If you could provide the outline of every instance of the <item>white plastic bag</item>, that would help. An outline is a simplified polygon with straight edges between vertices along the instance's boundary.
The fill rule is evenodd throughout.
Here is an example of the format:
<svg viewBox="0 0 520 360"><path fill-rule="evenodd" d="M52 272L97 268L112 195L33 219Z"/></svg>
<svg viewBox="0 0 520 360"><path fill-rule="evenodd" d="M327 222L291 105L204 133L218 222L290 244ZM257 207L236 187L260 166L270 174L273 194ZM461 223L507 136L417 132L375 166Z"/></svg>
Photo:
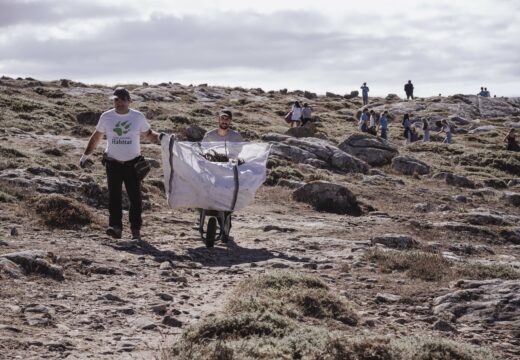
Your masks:
<svg viewBox="0 0 520 360"><path fill-rule="evenodd" d="M229 142L199 143L177 141L173 135L165 135L161 142L165 190L168 202L171 208L200 208L209 210L230 211L240 210L253 202L256 191L262 185L266 178L266 165L271 145L266 143ZM230 159L238 159L245 160L243 164L237 166L235 162L221 163L207 161L200 153L211 150L221 153L227 153Z"/></svg>

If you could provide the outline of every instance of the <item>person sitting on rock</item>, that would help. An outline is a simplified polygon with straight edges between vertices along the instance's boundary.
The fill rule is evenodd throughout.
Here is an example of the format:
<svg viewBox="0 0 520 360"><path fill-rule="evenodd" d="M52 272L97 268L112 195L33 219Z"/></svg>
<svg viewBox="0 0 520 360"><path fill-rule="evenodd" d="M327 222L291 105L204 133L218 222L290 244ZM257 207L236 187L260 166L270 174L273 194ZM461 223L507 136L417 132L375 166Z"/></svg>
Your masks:
<svg viewBox="0 0 520 360"><path fill-rule="evenodd" d="M386 141L388 138L388 111L384 111L379 120L379 124L378 129L382 130L381 131L381 138L385 139Z"/></svg>
<svg viewBox="0 0 520 360"><path fill-rule="evenodd" d="M504 139L504 142L507 142L506 150L518 152L520 151L520 147L516 140L516 132L514 128L512 128Z"/></svg>
<svg viewBox="0 0 520 360"><path fill-rule="evenodd" d="M378 116L374 110L371 110L369 114L370 114L369 125L368 129L368 133L369 133L375 136L377 135L377 126L379 122L378 120Z"/></svg>
<svg viewBox="0 0 520 360"><path fill-rule="evenodd" d="M487 87L485 87L484 90L485 95L483 96L487 97L491 97L490 93L487 89Z"/></svg>
<svg viewBox="0 0 520 360"><path fill-rule="evenodd" d="M308 105L308 103L304 103L303 105L302 114L302 126L304 126L308 123L311 122L313 108Z"/></svg>
<svg viewBox="0 0 520 360"><path fill-rule="evenodd" d="M450 144L452 143L452 135L451 126L445 118L441 123L442 125L441 129L438 133L444 132L446 133L446 137L443 141L443 143Z"/></svg>
<svg viewBox="0 0 520 360"><path fill-rule="evenodd" d="M363 132L367 132L368 130L368 122L370 117L368 109L364 108L360 116L359 125L359 129Z"/></svg>

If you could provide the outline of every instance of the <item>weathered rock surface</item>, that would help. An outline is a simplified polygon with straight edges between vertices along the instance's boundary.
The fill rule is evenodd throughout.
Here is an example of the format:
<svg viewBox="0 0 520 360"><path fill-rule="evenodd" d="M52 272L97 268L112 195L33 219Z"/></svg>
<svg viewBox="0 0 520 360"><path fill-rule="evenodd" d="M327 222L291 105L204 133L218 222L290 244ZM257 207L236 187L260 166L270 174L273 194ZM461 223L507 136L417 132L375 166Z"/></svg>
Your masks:
<svg viewBox="0 0 520 360"><path fill-rule="evenodd" d="M286 135L298 138L302 138L313 137L316 133L316 128L314 124L312 123L308 123L304 126L294 127L288 129L285 133Z"/></svg>
<svg viewBox="0 0 520 360"><path fill-rule="evenodd" d="M185 135L188 141L192 141L194 142L201 141L205 135L206 131L205 129L199 126L195 125L189 125L185 130Z"/></svg>
<svg viewBox="0 0 520 360"><path fill-rule="evenodd" d="M316 210L330 212L340 214L346 214L355 216L359 216L362 212L355 196L349 189L341 185L320 181L307 184L296 190L293 194L294 200L307 203L313 206Z"/></svg>
<svg viewBox="0 0 520 360"><path fill-rule="evenodd" d="M445 177L445 180L448 185L467 188L475 188L475 186L474 182L463 176L456 175L451 173L447 173Z"/></svg>
<svg viewBox="0 0 520 360"><path fill-rule="evenodd" d="M514 206L519 207L520 207L520 193L511 192L507 191L509 192L504 192L504 198L507 203Z"/></svg>
<svg viewBox="0 0 520 360"><path fill-rule="evenodd" d="M38 250L28 250L19 252L11 253L0 255L0 259L3 258L19 265L27 273L35 273L50 277L59 280L64 280L63 269L59 266L54 265L50 261L54 260L54 254Z"/></svg>
<svg viewBox="0 0 520 360"><path fill-rule="evenodd" d="M425 163L419 160L409 156L399 156L392 159L392 169L397 172L406 175L410 175L417 174L422 175L430 173L430 167Z"/></svg>
<svg viewBox="0 0 520 360"><path fill-rule="evenodd" d="M401 249L410 249L418 247L419 242L410 236L409 235L395 234L384 234L384 235L373 237L371 241L372 245L381 244L385 246L390 248Z"/></svg>
<svg viewBox="0 0 520 360"><path fill-rule="evenodd" d="M338 145L339 148L345 152L350 154L366 162L372 166L381 166L390 163L391 161L398 153L397 149L385 140L381 138L373 136L361 134L354 134L349 137Z"/></svg>

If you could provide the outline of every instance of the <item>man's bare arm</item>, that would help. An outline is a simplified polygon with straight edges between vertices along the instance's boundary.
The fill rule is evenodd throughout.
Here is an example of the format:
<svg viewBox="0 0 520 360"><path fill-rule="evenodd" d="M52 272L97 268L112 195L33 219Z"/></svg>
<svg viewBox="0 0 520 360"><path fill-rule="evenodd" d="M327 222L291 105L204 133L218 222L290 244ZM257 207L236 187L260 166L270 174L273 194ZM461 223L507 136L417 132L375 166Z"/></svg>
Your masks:
<svg viewBox="0 0 520 360"><path fill-rule="evenodd" d="M104 134L96 130L91 136L87 145L84 155L91 155L95 150L99 143L103 138Z"/></svg>
<svg viewBox="0 0 520 360"><path fill-rule="evenodd" d="M144 136L149 140L156 143L160 143L160 134L156 132L151 129L150 129L146 132L145 132Z"/></svg>

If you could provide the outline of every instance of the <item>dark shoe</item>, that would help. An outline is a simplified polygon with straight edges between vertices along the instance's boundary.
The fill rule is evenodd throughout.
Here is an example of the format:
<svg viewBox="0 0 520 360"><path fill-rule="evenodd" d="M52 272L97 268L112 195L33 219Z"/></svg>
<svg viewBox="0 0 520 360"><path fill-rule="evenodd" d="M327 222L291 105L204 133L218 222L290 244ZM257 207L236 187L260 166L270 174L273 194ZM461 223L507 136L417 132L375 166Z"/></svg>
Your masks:
<svg viewBox="0 0 520 360"><path fill-rule="evenodd" d="M119 239L122 237L122 229L119 227L115 226L111 226L107 228L106 233L108 235L114 238Z"/></svg>
<svg viewBox="0 0 520 360"><path fill-rule="evenodd" d="M132 240L136 240L141 241L140 230L138 229L133 229L131 230L132 234Z"/></svg>

